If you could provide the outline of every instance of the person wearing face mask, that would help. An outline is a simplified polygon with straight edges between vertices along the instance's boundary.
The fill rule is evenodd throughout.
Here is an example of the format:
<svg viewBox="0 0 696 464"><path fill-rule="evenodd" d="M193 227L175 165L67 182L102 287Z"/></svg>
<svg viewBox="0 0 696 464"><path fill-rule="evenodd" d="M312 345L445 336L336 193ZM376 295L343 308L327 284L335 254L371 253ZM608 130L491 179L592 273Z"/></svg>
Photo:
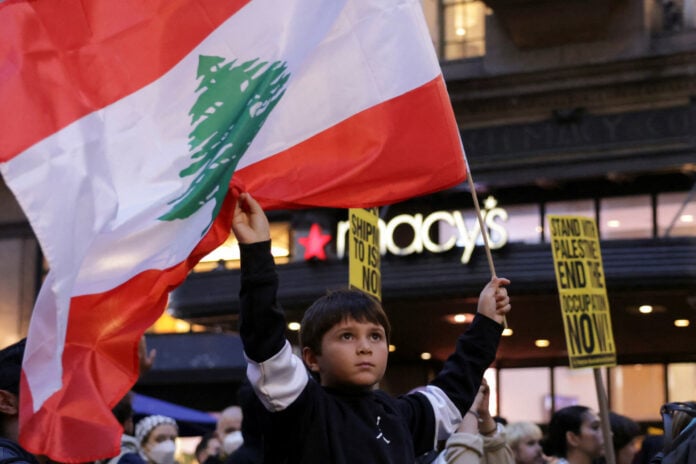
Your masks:
<svg viewBox="0 0 696 464"><path fill-rule="evenodd" d="M229 456L237 450L242 446L244 441L242 431L240 430L236 430L228 433L225 436L222 444L222 448L225 454L225 455Z"/></svg>
<svg viewBox="0 0 696 464"><path fill-rule="evenodd" d="M263 431L266 425L267 412L254 392L249 382L243 382L238 391L238 399L241 406L244 419L241 425L242 430L243 442L241 446L227 456L224 464L259 464L263 463L263 452L264 436Z"/></svg>
<svg viewBox="0 0 696 464"><path fill-rule="evenodd" d="M226 458L239 448L243 442L242 429L243 413L241 407L237 406L231 406L224 409L221 414L216 426L216 434L222 445L220 459L223 463Z"/></svg>
<svg viewBox="0 0 696 464"><path fill-rule="evenodd" d="M145 417L138 422L135 427L135 436L140 448L139 453L129 453L122 456L117 464L175 464L174 456L176 449L175 441L178 435L178 427L175 420L169 417L160 415L153 415Z"/></svg>

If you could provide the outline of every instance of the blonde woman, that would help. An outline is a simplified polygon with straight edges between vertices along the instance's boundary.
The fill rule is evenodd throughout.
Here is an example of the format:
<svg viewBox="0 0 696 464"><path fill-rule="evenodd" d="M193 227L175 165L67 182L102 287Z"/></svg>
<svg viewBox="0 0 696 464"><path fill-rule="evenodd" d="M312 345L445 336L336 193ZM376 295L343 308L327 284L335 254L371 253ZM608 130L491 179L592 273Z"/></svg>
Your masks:
<svg viewBox="0 0 696 464"><path fill-rule="evenodd" d="M539 426L532 422L522 421L509 424L505 430L507 443L513 453L516 464L545 464L547 460L543 453L541 444L542 432Z"/></svg>

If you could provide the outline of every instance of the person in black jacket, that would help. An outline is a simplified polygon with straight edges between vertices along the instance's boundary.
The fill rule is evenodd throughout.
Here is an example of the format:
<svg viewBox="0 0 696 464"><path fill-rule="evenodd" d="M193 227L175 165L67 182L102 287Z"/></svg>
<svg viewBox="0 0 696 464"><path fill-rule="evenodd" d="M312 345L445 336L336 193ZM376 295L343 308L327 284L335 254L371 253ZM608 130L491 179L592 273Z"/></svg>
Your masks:
<svg viewBox="0 0 696 464"><path fill-rule="evenodd" d="M285 317L276 299L278 279L270 249L269 224L262 208L248 193L240 193L233 218L233 230L240 244L241 260L241 317L240 332L248 361L247 376L261 402L268 412L268 425L264 431L264 462L309 464L318 463L414 463L417 456L433 449L437 440L446 439L456 428L477 394L485 370L494 359L502 330L502 322L511 305L504 285L510 284L507 279L495 277L485 286L480 295L477 315L468 330L458 338L455 351L445 363L443 369L429 385L414 393L395 398L376 388L386 370L390 329L389 321L379 302L365 293L354 290L333 291L320 298L305 312L300 333L302 360L295 356L285 336Z"/></svg>
<svg viewBox="0 0 696 464"><path fill-rule="evenodd" d="M19 388L21 372L21 365L27 339L23 339L18 342L0 350L0 464L23 463L37 464L36 457L24 450L18 443L18 421L19 399Z"/></svg>

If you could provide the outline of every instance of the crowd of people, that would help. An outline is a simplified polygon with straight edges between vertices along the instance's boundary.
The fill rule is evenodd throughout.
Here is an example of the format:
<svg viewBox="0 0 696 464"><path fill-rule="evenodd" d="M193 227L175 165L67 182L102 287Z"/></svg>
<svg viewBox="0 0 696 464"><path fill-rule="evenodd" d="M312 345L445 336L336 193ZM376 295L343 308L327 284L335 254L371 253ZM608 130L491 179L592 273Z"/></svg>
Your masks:
<svg viewBox="0 0 696 464"><path fill-rule="evenodd" d="M543 430L533 422L507 422L490 414L490 389L482 375L495 358L505 316L511 310L506 278L493 277L480 292L476 318L456 342L455 350L431 383L396 398L376 388L385 373L391 327L379 301L358 290L336 290L321 297L305 312L300 335L301 357L296 356L285 336L284 314L276 298L278 279L270 249L269 223L262 208L245 192L238 198L232 228L241 246L241 317L240 332L248 362L248 383L240 387L239 406L228 407L220 415L215 429L201 438L194 455L199 464L309 463L335 464L383 462L429 464L599 464L606 460L604 437L598 412L580 404L556 410ZM695 403L669 403L662 408L665 428L660 444L643 434L636 421L611 412L610 424L615 464L666 464L696 462L692 432L696 425ZM146 416L134 424L129 394L112 411L124 430L119 454L98 464L174 464L179 426L174 418L161 415ZM19 383L25 340L0 350L0 464L45 462L45 458L32 456L18 445ZM151 365L155 353L140 358Z"/></svg>

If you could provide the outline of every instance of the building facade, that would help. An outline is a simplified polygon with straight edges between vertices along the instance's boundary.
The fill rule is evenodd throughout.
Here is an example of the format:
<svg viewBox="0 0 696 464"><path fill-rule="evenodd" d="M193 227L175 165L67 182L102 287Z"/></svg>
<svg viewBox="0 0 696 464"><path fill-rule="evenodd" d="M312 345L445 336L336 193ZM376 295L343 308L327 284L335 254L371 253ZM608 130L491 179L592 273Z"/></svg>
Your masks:
<svg viewBox="0 0 696 464"><path fill-rule="evenodd" d="M423 0L423 4L448 87L491 244L496 274L510 278L513 310L508 319L509 335L503 338L498 357L487 376L495 388L497 412L511 420L546 421L554 407L576 403L597 407L592 370L570 370L546 220L549 214L583 215L597 220L618 365L601 369L612 409L645 422L659 421L659 406L667 401L696 399L696 353L692 343L696 312L696 6L694 0L559 0L552 2L529 0ZM383 388L399 394L426 382L440 366L473 313L477 294L491 275L471 194L467 183L447 191L380 208L382 227L381 295L394 327L390 364ZM171 297L169 312L147 338L159 354L154 368L136 385L139 391L212 411L235 401L234 392L245 371L237 331L239 277L232 241L203 263ZM347 286L346 210L306 210L271 212L281 285L280 298L290 322L300 322L303 310L326 289ZM42 271L40 250L10 192L4 191L1 251L4 269L1 335L8 344L25 332ZM297 341L295 330L288 329L289 339Z"/></svg>

